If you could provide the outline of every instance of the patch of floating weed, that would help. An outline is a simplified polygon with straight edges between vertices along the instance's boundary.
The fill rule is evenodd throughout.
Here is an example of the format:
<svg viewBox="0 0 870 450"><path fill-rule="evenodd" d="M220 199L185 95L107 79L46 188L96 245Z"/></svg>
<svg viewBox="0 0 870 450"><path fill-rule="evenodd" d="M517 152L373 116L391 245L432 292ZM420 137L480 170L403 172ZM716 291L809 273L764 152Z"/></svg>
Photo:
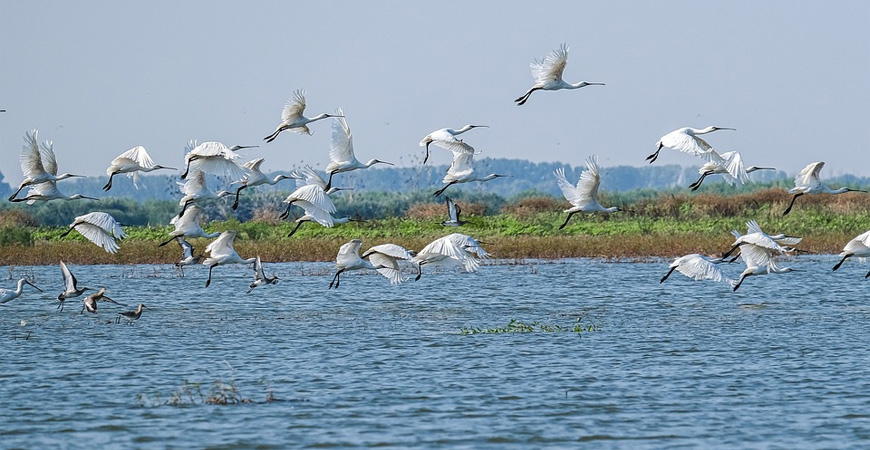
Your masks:
<svg viewBox="0 0 870 450"><path fill-rule="evenodd" d="M580 333L585 332L600 331L600 327L592 324L585 324L581 323L581 318L578 317L573 325L568 326L564 326L557 324L549 324L538 321L526 323L517 319L511 319L505 327L488 328L470 327L464 327L460 329L460 334L487 334L510 333L552 332L567 332Z"/></svg>

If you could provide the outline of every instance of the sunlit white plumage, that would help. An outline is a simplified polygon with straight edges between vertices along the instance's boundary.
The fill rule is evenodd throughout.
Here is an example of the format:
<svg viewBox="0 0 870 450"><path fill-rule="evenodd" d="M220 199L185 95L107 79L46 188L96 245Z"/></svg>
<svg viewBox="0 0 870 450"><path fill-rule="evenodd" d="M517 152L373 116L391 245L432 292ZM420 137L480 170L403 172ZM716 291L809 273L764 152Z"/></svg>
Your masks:
<svg viewBox="0 0 870 450"><path fill-rule="evenodd" d="M73 229L93 243L102 248L109 253L116 253L120 248L116 241L127 237L121 226L110 214L103 212L92 212L75 218L74 222L69 225L69 229L60 236L63 237L70 233Z"/></svg>
<svg viewBox="0 0 870 450"><path fill-rule="evenodd" d="M558 184L564 196L573 206L563 211L568 213L566 220L559 228L560 230L566 226L573 215L578 212L602 212L611 213L619 211L619 207L604 207L599 203L598 196L601 179L597 159L594 155L586 160L586 168L581 174L576 186L570 183L565 176L564 168L558 168L554 173Z"/></svg>
<svg viewBox="0 0 870 450"><path fill-rule="evenodd" d="M86 291L92 289L86 286L79 287L77 284L77 279L71 272L63 261L60 261L60 267L64 282L64 291L56 297L60 303L58 310L63 311L64 301L69 298L74 298L79 296Z"/></svg>
<svg viewBox="0 0 870 450"><path fill-rule="evenodd" d="M740 257L744 261L746 268L741 274L738 279L733 285L733 290L736 291L742 284L746 277L774 273L778 274L796 271L796 269L779 267L775 262L774 257L782 252L781 251L753 243L749 239L740 244Z"/></svg>
<svg viewBox="0 0 870 450"><path fill-rule="evenodd" d="M377 163L392 165L392 163L372 158L364 164L355 157L353 146L353 137L343 112L341 108L337 108L335 117L333 120L330 151L329 152L330 163L326 166L325 171L329 174L329 178L326 189L328 190L331 185L333 174L340 173L360 169L366 169Z"/></svg>
<svg viewBox="0 0 870 450"><path fill-rule="evenodd" d="M257 287L266 285L271 284L275 284L279 281L278 277L273 274L272 276L266 276L262 262L259 256L257 256L254 265L254 280L249 287L248 294Z"/></svg>
<svg viewBox="0 0 870 450"><path fill-rule="evenodd" d="M307 166L294 172L291 177L296 179L297 189L282 201L287 204L287 208L279 217L283 219L289 217L291 208L294 204L306 210L306 214L310 214L317 221L323 225L323 220L331 220L331 214L335 213L336 209L330 195L346 188L331 187L327 188L327 183L312 167Z"/></svg>
<svg viewBox="0 0 870 450"><path fill-rule="evenodd" d="M196 204L185 209L181 216L176 216L171 220L171 224L176 228L169 234L170 238L166 241L158 245L164 246L176 238L213 238L219 236L219 232L208 233L203 230L199 222L203 211Z"/></svg>
<svg viewBox="0 0 870 450"><path fill-rule="evenodd" d="M103 188L106 192L111 189L113 182L113 176L124 173L133 178L134 187L138 190L139 172L149 172L161 169L167 169L176 170L175 168L163 166L155 164L143 146L136 146L114 158L105 172L109 177L108 181Z"/></svg>
<svg viewBox="0 0 870 450"><path fill-rule="evenodd" d="M701 157L708 161L720 155L712 153L713 147L697 135L708 133L719 130L735 130L737 129L711 126L701 129L697 129L689 127L683 127L668 133L662 137L656 144L657 150L646 158L650 164L656 160L662 148L669 148L695 156Z"/></svg>
<svg viewBox="0 0 870 450"><path fill-rule="evenodd" d="M229 230L224 232L207 246L205 251L209 253L209 257L204 260L202 264L209 267L209 275L205 287L209 287L212 277L212 271L217 265L236 264L252 264L257 260L254 257L245 259L241 258L234 248L234 241L238 233L234 230Z"/></svg>
<svg viewBox="0 0 870 450"><path fill-rule="evenodd" d="M359 253L362 241L358 239L354 239L341 246L336 258L336 272L328 288L338 288L340 284L340 275L347 271L367 269L375 269L394 284L402 283L403 279L397 259L410 259L412 256L409 251L400 246L393 244L384 244L372 247L361 257Z"/></svg>
<svg viewBox="0 0 870 450"><path fill-rule="evenodd" d="M781 246L782 246L784 250L788 251L789 247L797 245L802 241L802 237L790 236L782 233L771 235L763 231L759 224L754 220L750 220L746 222L747 230L747 235L758 233L771 239ZM731 232L735 239L739 239L742 235L736 230L732 230Z"/></svg>
<svg viewBox="0 0 870 450"><path fill-rule="evenodd" d="M292 178L293 177L281 174L277 175L271 180L260 170L260 166L263 162L265 158L258 158L245 163L243 167L248 171L245 177L232 184L241 184L235 194L235 200L232 206L232 210L236 210L239 204L239 198L240 192L244 189L261 185L274 185L283 180Z"/></svg>
<svg viewBox="0 0 870 450"><path fill-rule="evenodd" d="M832 189L820 182L819 173L824 166L825 162L819 161L808 165L796 176L794 181L795 187L788 191L789 194L794 194L788 207L783 213L783 216L787 215L791 210L797 198L805 194L839 194L847 192L868 192L865 190L851 189L846 187L842 187L837 189Z"/></svg>
<svg viewBox="0 0 870 450"><path fill-rule="evenodd" d="M476 176L473 166L473 160L474 152L473 151L454 151L452 163L442 181L445 185L433 194L435 197L441 195L446 189L454 184L478 181L483 182L502 177L507 177L507 175L491 174L481 177Z"/></svg>
<svg viewBox="0 0 870 450"><path fill-rule="evenodd" d="M223 190L216 193L210 189L207 185L205 172L198 170L194 170L184 183L178 183L181 192L183 196L179 202L183 209L179 212L179 216L183 215L186 211L188 207L194 204L198 204L207 200L225 197L233 194L227 191Z"/></svg>
<svg viewBox="0 0 870 450"><path fill-rule="evenodd" d="M258 146L244 146L236 145L232 147L227 147L223 143L214 141L208 141L197 145L196 140L190 140L186 146L187 152L185 159L185 171L180 177L185 180L191 171L202 171L206 173L217 175L224 175L234 178L241 178L247 175L247 169L240 165L236 160L241 156L235 151L246 148L253 148Z"/></svg>
<svg viewBox="0 0 870 450"><path fill-rule="evenodd" d="M831 270L836 271L848 258L852 257L865 258L870 257L870 231L867 231L849 241L844 247L843 251L839 254L842 258ZM865 278L870 278L870 272L868 272Z"/></svg>
<svg viewBox="0 0 870 450"><path fill-rule="evenodd" d="M676 270L687 277L696 280L711 280L717 282L725 281L732 282L729 278L725 277L722 271L715 265L722 262L722 259L715 259L699 254L690 254L676 258L669 266L669 271L661 278L660 283L666 281L671 274Z"/></svg>
<svg viewBox="0 0 870 450"><path fill-rule="evenodd" d="M8 302L21 296L23 289L24 284L30 285L41 292L44 291L26 279L22 278L17 281L17 288L13 290L11 289L0 289L0 304L4 304Z"/></svg>
<svg viewBox="0 0 870 450"><path fill-rule="evenodd" d="M475 256L478 249L485 255L489 255L483 249L479 247L479 241L476 245L471 241L469 241L469 236L458 233L454 233L435 240L414 255L411 261L417 265L418 271L415 281L420 279L422 272L422 265L427 264L457 264L461 266L468 272L475 272L479 267L479 261Z"/></svg>
<svg viewBox="0 0 870 450"><path fill-rule="evenodd" d="M576 89L591 85L604 85L604 83L598 82L589 82L583 81L575 83L568 83L563 80L563 73L567 63L569 47L564 42L560 47L550 53L542 60L536 60L530 64L531 73L535 81L534 85L522 96L514 100L518 106L524 105L533 92L539 90L549 90Z"/></svg>
<svg viewBox="0 0 870 450"><path fill-rule="evenodd" d="M29 205L32 205L39 201L66 200L64 201L82 199L98 200L99 199L79 194L66 195L57 188L56 181L50 180L36 184L30 185L27 195L21 198L16 198L9 200L12 202L25 202Z"/></svg>
<svg viewBox="0 0 870 450"><path fill-rule="evenodd" d="M426 163L429 157L429 145L434 144L442 148L455 152L461 151L470 152L474 152L474 149L456 136L474 128L483 127L489 127L485 125L474 125L468 124L459 129L443 128L432 132L424 137L419 144L421 147L425 147L426 152L423 164Z"/></svg>
<svg viewBox="0 0 870 450"><path fill-rule="evenodd" d="M699 179L690 185L691 190L697 190L701 185L707 176L721 174L728 184L734 186L735 184L744 185L750 182L749 173L759 170L777 170L772 167L763 167L753 166L745 167L740 153L736 151L726 152L720 155L712 149L710 150L711 158L700 167L698 171L700 175Z"/></svg>
<svg viewBox="0 0 870 450"><path fill-rule="evenodd" d="M308 118L303 115L306 104L305 94L304 90L298 90L294 92L293 96L285 105L282 111L281 122L274 132L263 139L267 142L271 142L283 131L288 130L295 133L311 135L310 130L307 125L312 122L334 116L324 113L311 118Z"/></svg>
<svg viewBox="0 0 870 450"><path fill-rule="evenodd" d="M30 186L49 181L57 181L72 177L84 177L67 173L57 176L57 164L51 141L46 141L38 145L38 130L33 130L25 134L24 139L25 143L19 158L21 169L25 178L19 185L18 189L8 198L11 202L20 192L25 187Z"/></svg>

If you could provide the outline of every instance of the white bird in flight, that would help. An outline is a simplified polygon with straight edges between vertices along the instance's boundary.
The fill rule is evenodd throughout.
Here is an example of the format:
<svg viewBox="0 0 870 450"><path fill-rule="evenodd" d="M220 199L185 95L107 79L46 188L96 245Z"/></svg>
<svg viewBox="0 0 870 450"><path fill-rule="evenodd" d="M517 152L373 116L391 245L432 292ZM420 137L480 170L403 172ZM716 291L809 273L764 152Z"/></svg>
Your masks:
<svg viewBox="0 0 870 450"><path fill-rule="evenodd" d="M740 153L736 151L726 152L720 155L711 149L712 158L701 166L699 169L700 178L689 186L692 191L697 190L708 175L721 174L729 185L735 186L735 184L746 185L750 180L749 173L759 170L777 170L772 167L763 167L753 166L745 167Z"/></svg>
<svg viewBox="0 0 870 450"><path fill-rule="evenodd" d="M325 189L328 190L331 186L333 174L368 168L375 164L379 163L393 165L392 163L373 158L364 164L359 161L355 156L353 146L353 137L343 112L341 108L338 108L332 125L331 144L329 154L330 162L325 169L326 173L330 175Z"/></svg>
<svg viewBox="0 0 870 450"><path fill-rule="evenodd" d="M393 244L384 244L375 246L366 251L361 258L359 254L362 242L358 239L354 239L341 246L336 258L336 267L337 271L327 289L338 288L340 284L340 275L347 271L367 269L372 269L376 270L393 284L402 283L403 279L397 259L410 259L412 255L406 248ZM363 259L368 256L369 260Z"/></svg>
<svg viewBox="0 0 870 450"><path fill-rule="evenodd" d="M802 237L790 236L782 233L771 235L763 231L759 225L755 220L750 220L746 222L747 230L747 235L758 233L771 239L781 246L782 246L785 251L797 250L792 247L802 242ZM732 230L731 232L735 239L739 239L742 235L736 230Z"/></svg>
<svg viewBox="0 0 870 450"><path fill-rule="evenodd" d="M327 191L327 182L315 171L309 165L295 171L290 177L296 179L297 189L284 199L282 203L287 203L287 208L279 217L282 219L289 217L291 207L294 203L307 211L311 209L311 215L320 218L326 219L327 215L335 213L336 209L330 195L346 188L329 187Z"/></svg>
<svg viewBox="0 0 870 450"><path fill-rule="evenodd" d="M242 149L259 147L257 146L245 146L235 145L232 147L228 147L221 142L209 141L199 144L194 140L190 140L186 146L187 152L185 159L185 172L181 175L180 179L186 179L188 174L192 171L202 171L206 173L217 175L224 175L234 178L243 178L247 173L247 169L242 166L236 161L240 156L236 151Z"/></svg>
<svg viewBox="0 0 870 450"><path fill-rule="evenodd" d="M601 180L597 159L594 155L586 160L586 169L581 174L576 186L571 184L567 179L565 175L564 168L558 168L554 173L558 184L564 196L573 206L563 211L568 213L566 220L559 228L560 230L566 226L572 216L578 212L602 212L611 213L620 211L618 207L603 207L599 202L598 197L598 193Z"/></svg>
<svg viewBox="0 0 870 450"><path fill-rule="evenodd" d="M115 254L120 248L116 241L127 237L121 226L110 214L103 212L92 212L75 218L74 222L69 225L69 229L59 237L64 237L74 230L78 232L83 236L93 243L102 248L109 253Z"/></svg>
<svg viewBox="0 0 870 450"><path fill-rule="evenodd" d="M57 181L73 177L84 177L81 175L76 175L65 173L59 176L57 174L57 164L51 141L46 141L38 145L38 130L33 130L25 134L24 140L25 144L20 155L20 165L25 178L20 184L17 190L8 198L11 202L20 192L25 187L39 184L44 182L53 181Z"/></svg>
<svg viewBox="0 0 870 450"><path fill-rule="evenodd" d="M731 282L734 281L724 276L723 272L715 265L724 261L721 259L715 259L699 254L690 254L676 258L670 265L668 272L661 278L660 283L664 283L672 273L676 270L687 277L696 280L711 280L717 282L725 281Z"/></svg>
<svg viewBox="0 0 870 450"><path fill-rule="evenodd" d="M230 192L223 190L216 193L209 188L208 189L205 172L196 169L186 180L184 183L178 183L183 196L179 202L179 204L182 208L177 217L183 216L189 206L208 200L221 198L227 196L234 195Z"/></svg>
<svg viewBox="0 0 870 450"><path fill-rule="evenodd" d="M713 156L710 152L714 149L707 142L697 135L713 132L719 130L737 130L734 128L730 128L711 126L701 129L697 129L689 127L683 127L668 133L662 137L656 144L657 150L646 158L649 163L653 163L657 158L661 149L665 147L669 148L703 158L709 161Z"/></svg>
<svg viewBox="0 0 870 450"><path fill-rule="evenodd" d="M795 187L788 191L789 194L794 194L788 207L783 213L783 216L787 215L791 210L797 198L805 194L839 194L847 192L868 192L865 190L861 190L844 187L836 189L832 189L820 182L819 173L825 163L820 161L808 165L796 176L794 181Z"/></svg>
<svg viewBox="0 0 870 450"><path fill-rule="evenodd" d="M490 174L483 177L476 177L473 167L473 162L474 150L469 151L454 151L452 163L442 181L446 185L434 193L433 196L439 196L449 187L458 183L464 183L476 181L483 182L502 177L508 177L508 175L494 174Z"/></svg>
<svg viewBox="0 0 870 450"><path fill-rule="evenodd" d="M26 279L22 278L17 281L17 289L13 290L11 289L0 289L0 304L4 304L14 299L19 298L23 291L23 285L26 284L31 286L38 290L38 291L42 292L44 291Z"/></svg>
<svg viewBox="0 0 870 450"><path fill-rule="evenodd" d="M195 238L199 237L204 238L214 238L220 235L220 232L207 233L202 229L199 221L203 211L198 206L194 205L187 208L181 216L174 217L170 223L176 228L169 234L170 238L166 241L158 245L162 247L166 245L173 240L177 238Z"/></svg>
<svg viewBox="0 0 870 450"><path fill-rule="evenodd" d="M20 198L16 198L9 200L12 202L25 202L29 205L32 205L39 201L66 200L64 201L83 199L98 200L100 199L79 194L66 195L57 188L56 181L50 180L29 186L27 196Z"/></svg>
<svg viewBox="0 0 870 450"><path fill-rule="evenodd" d="M735 292L742 284L746 277L774 273L779 274L797 271L796 269L786 267L782 268L777 265L774 259L775 255L781 253L779 250L773 249L747 241L740 243L740 256L746 265L746 269L742 272L737 281L732 285Z"/></svg>
<svg viewBox="0 0 870 450"><path fill-rule="evenodd" d="M109 178L103 190L107 191L111 189L114 175L126 173L133 178L134 187L138 190L139 172L150 172L156 170L163 169L178 170L172 167L163 166L155 164L143 146L136 146L125 152L113 159L106 171Z"/></svg>
<svg viewBox="0 0 870 450"><path fill-rule="evenodd" d="M312 122L335 116L326 113L320 114L312 118L308 118L303 115L306 104L305 94L303 90L298 90L293 93L293 98L286 103L282 111L281 122L275 131L264 139L267 143L272 141L283 131L287 130L301 134L311 134L310 130L307 125Z"/></svg>
<svg viewBox="0 0 870 450"><path fill-rule="evenodd" d="M454 152L459 151L475 152L473 148L460 139L456 138L456 136L472 129L481 127L488 128L486 125L474 125L468 124L459 129L455 130L450 128L444 128L434 131L427 135L420 141L419 146L425 147L426 152L423 164L426 163L429 157L429 145L434 143L437 146Z"/></svg>
<svg viewBox="0 0 870 450"><path fill-rule="evenodd" d="M202 264L209 267L209 275L204 287L209 287L211 281L213 269L218 265L235 264L251 264L257 261L255 257L245 259L241 258L234 248L233 242L239 232L233 230L229 230L224 232L215 240L208 245L205 250L211 255L204 260Z"/></svg>
<svg viewBox="0 0 870 450"><path fill-rule="evenodd" d="M870 257L870 231L867 231L849 241L845 246L842 252L838 255L843 258L831 269L834 271L838 270L843 263L849 258L852 257L865 258ZM868 272L865 278L870 278L870 272Z"/></svg>
<svg viewBox="0 0 870 450"><path fill-rule="evenodd" d="M244 168L248 170L247 174L241 179L232 184L242 184L236 191L235 196L235 200L232 206L232 210L236 210L239 204L239 200L240 192L244 189L261 185L274 185L283 180L292 178L293 177L281 174L277 175L271 180L260 170L260 166L263 162L265 158L257 158L244 164Z"/></svg>
<svg viewBox="0 0 870 450"><path fill-rule="evenodd" d="M488 253L479 246L479 241L475 240L464 234L454 233L435 240L416 253L411 260L417 267L418 272L415 281L420 280L422 273L422 265L427 264L457 264L463 267L466 272L475 272L479 267L479 261L476 255L488 256Z"/></svg>
<svg viewBox="0 0 870 450"><path fill-rule="evenodd" d="M254 280L249 287L248 294L253 291L257 287L272 284L277 284L279 278L273 274L271 277L266 276L261 260L259 256L257 256L254 265Z"/></svg>
<svg viewBox="0 0 870 450"><path fill-rule="evenodd" d="M76 278L67 267L63 261L60 261L60 266L64 282L64 291L58 295L57 299L60 303L58 309L62 312L64 304L64 301L69 298L74 298L79 296L87 290L94 290L86 286L78 287L78 282Z"/></svg>
<svg viewBox="0 0 870 450"><path fill-rule="evenodd" d="M542 60L536 60L530 64L531 73L535 81L534 85L522 96L514 100L518 106L524 105L533 92L539 90L547 90L552 91L566 89L576 89L591 85L605 85L601 82L589 82L583 81L575 83L568 83L563 80L562 76L567 63L569 46L563 42L560 47L549 54Z"/></svg>

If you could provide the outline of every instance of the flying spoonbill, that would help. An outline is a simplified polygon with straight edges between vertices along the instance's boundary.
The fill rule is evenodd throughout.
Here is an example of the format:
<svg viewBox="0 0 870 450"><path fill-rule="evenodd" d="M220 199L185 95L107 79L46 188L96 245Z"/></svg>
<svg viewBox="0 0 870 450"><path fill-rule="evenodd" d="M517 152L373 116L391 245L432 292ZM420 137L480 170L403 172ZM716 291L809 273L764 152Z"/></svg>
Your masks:
<svg viewBox="0 0 870 450"><path fill-rule="evenodd" d="M328 288L338 288L340 284L340 275L346 271L368 269L376 270L393 284L398 284L405 280L401 275L397 259L411 259L412 255L406 248L393 244L384 244L371 247L360 257L359 252L362 242L358 239L354 239L341 246L336 258L336 272Z"/></svg>
<svg viewBox="0 0 870 450"><path fill-rule="evenodd" d="M831 270L836 271L848 258L853 257L865 258L870 257L870 230L854 238L847 243L839 256L843 257ZM870 273L869 271L865 277L866 278L870 277Z"/></svg>
<svg viewBox="0 0 870 450"><path fill-rule="evenodd" d="M232 184L242 184L236 191L235 196L235 200L232 206L232 210L236 210L239 204L239 200L240 192L244 189L261 185L274 185L283 180L292 178L293 177L281 174L277 175L271 180L260 170L260 166L263 162L265 158L257 158L244 164L244 168L248 170L247 174L241 179Z"/></svg>
<svg viewBox="0 0 870 450"><path fill-rule="evenodd" d="M475 272L479 267L479 262L475 254L488 255L479 245L479 241L473 240L469 236L459 233L455 233L435 240L414 255L411 261L417 265L418 273L414 280L419 281L422 274L422 265L427 264L457 264L462 266L466 272Z"/></svg>
<svg viewBox="0 0 870 450"><path fill-rule="evenodd" d="M722 271L715 265L724 261L721 259L715 259L699 254L690 254L676 258L670 265L668 272L661 278L660 283L664 283L675 270L679 271L683 275L694 280L711 280L717 282L726 281L731 282L735 281L729 279L723 275Z"/></svg>
<svg viewBox="0 0 870 450"><path fill-rule="evenodd" d="M325 169L329 176L325 190L329 190L331 186L333 174L368 168L375 164L379 163L393 165L392 163L373 158L363 165L355 156L353 146L353 136L341 108L337 108L335 117L333 121L331 139L331 144L329 154L330 162Z"/></svg>
<svg viewBox="0 0 870 450"><path fill-rule="evenodd" d="M794 182L796 186L788 191L789 194L794 194L788 207L783 213L783 216L787 215L791 210L797 198L805 194L839 194L847 192L868 192L865 190L860 190L843 187L836 189L832 189L820 182L819 173L825 163L820 161L808 165L796 176Z"/></svg>
<svg viewBox="0 0 870 450"><path fill-rule="evenodd" d="M297 133L310 135L311 133L307 125L312 122L335 116L326 113L320 114L312 118L308 118L303 115L306 104L305 94L304 90L296 90L293 95L293 98L286 103L282 111L281 122L275 131L264 139L267 143L272 141L283 131L287 130Z"/></svg>
<svg viewBox="0 0 870 450"><path fill-rule="evenodd" d="M201 227L199 220L203 212L198 206L194 205L185 210L180 216L176 216L171 220L170 224L174 225L175 229L169 233L170 239L157 246L164 246L176 238L195 238L199 237L206 238L215 238L221 234L218 232L206 233Z"/></svg>
<svg viewBox="0 0 870 450"><path fill-rule="evenodd" d="M83 236L93 243L102 248L109 253L115 254L120 248L116 241L127 237L121 226L110 214L103 212L92 212L75 218L74 222L69 225L69 229L59 237L64 237L74 230L78 232Z"/></svg>
<svg viewBox="0 0 870 450"><path fill-rule="evenodd" d="M253 264L257 259L253 257L245 259L241 258L234 248L233 242L239 232L233 230L229 230L222 233L216 240L212 242L206 247L205 251L210 253L210 257L206 259L202 264L209 267L209 275L204 287L209 287L212 277L212 271L217 265L236 264Z"/></svg>
<svg viewBox="0 0 870 450"><path fill-rule="evenodd" d="M24 187L30 186L49 181L57 181L73 177L84 177L81 175L76 175L65 173L59 176L57 174L57 166L56 157L53 150L53 145L51 141L46 141L40 145L38 143L38 130L33 130L25 134L25 144L20 155L20 166L25 178L20 184L17 190L7 200L12 201L19 194Z"/></svg>
<svg viewBox="0 0 870 450"><path fill-rule="evenodd" d="M238 164L236 161L240 156L236 151L241 149L250 148L255 148L258 146L245 146L235 145L232 147L228 147L221 142L209 141L199 144L194 140L190 140L186 146L187 152L185 159L185 172L181 175L180 179L186 179L188 174L192 170L200 170L207 173L218 175L225 175L235 178L241 178L247 175L247 169Z"/></svg>
<svg viewBox="0 0 870 450"><path fill-rule="evenodd" d="M456 138L456 136L472 129L481 127L488 128L486 125L474 125L468 124L459 129L455 130L450 128L443 128L432 132L424 137L419 144L421 147L425 147L426 153L423 163L424 165L429 157L429 145L433 143L437 146L454 152L459 151L467 151L474 152L473 148L460 139Z"/></svg>
<svg viewBox="0 0 870 450"><path fill-rule="evenodd" d="M163 169L178 170L172 167L168 167L155 164L143 146L136 146L113 159L106 171L109 178L103 190L107 191L111 189L114 175L126 173L133 178L134 187L138 190L139 172L150 172L156 170Z"/></svg>
<svg viewBox="0 0 870 450"><path fill-rule="evenodd" d="M566 89L576 89L591 85L604 85L604 83L598 82L589 82L583 81L575 83L568 83L563 80L562 76L567 63L569 46L563 42L560 47L549 54L542 60L536 60L529 65L535 82L533 86L522 96L514 100L518 106L524 105L532 93L537 90L547 90L552 91Z"/></svg>
<svg viewBox="0 0 870 450"><path fill-rule="evenodd" d="M697 135L713 132L719 130L737 130L734 128L730 128L711 126L701 129L697 129L689 127L680 128L664 135L656 144L657 150L646 158L652 164L657 158L661 149L665 147L707 159L711 158L711 154L712 146Z"/></svg>
<svg viewBox="0 0 870 450"><path fill-rule="evenodd" d="M196 169L184 183L178 183L181 193L184 194L179 203L182 208L177 217L183 216L189 206L193 204L197 204L206 200L222 198L222 197L234 195L230 192L223 190L216 193L207 186L205 172Z"/></svg>
<svg viewBox="0 0 870 450"><path fill-rule="evenodd" d="M758 170L777 170L772 167L763 167L753 166L745 167L740 153L736 151L726 152L720 155L711 149L710 152L712 156L698 171L700 175L699 179L689 186L692 191L697 190L701 185L707 176L718 174L722 174L726 182L732 186L736 184L744 185L750 181L748 174Z"/></svg>
<svg viewBox="0 0 870 450"><path fill-rule="evenodd" d="M594 155L586 160L586 169L581 174L576 186L572 185L566 178L563 168L559 168L554 172L557 182L564 196L574 207L564 210L568 215L565 221L559 228L560 230L566 226L573 215L578 212L594 212L598 211L602 212L611 213L620 211L618 207L604 207L599 203L598 194L601 179L596 157Z"/></svg>
<svg viewBox="0 0 870 450"><path fill-rule="evenodd" d="M741 274L738 279L733 285L733 290L736 291L742 284L746 277L751 276L769 274L773 273L780 274L798 270L786 267L784 268L778 267L774 260L774 256L780 252L777 250L747 242L740 243L740 256L746 265L746 269Z"/></svg>
<svg viewBox="0 0 870 450"><path fill-rule="evenodd" d="M433 194L436 197L440 195L449 187L457 183L464 183L476 181L483 182L502 177L508 177L508 175L490 174L483 177L477 177L472 166L474 153L473 148L472 151L454 151L452 163L442 181L445 185Z"/></svg>

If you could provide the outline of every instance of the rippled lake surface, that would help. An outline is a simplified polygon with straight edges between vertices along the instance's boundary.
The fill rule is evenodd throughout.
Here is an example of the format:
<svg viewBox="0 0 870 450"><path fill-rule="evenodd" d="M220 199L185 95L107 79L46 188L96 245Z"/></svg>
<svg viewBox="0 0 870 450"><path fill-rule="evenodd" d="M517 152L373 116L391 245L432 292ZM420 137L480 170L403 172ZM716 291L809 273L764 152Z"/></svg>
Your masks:
<svg viewBox="0 0 870 450"><path fill-rule="evenodd" d="M43 295L25 286L25 295L0 308L0 448L134 447L139 448L345 448L378 446L401 448L651 448L674 447L783 448L866 448L870 443L870 284L863 278L869 268L851 260L832 274L836 256L797 257L783 264L806 271L749 278L736 294L725 283L693 282L677 273L660 285L668 261L641 262L585 260L494 262L474 274L428 271L419 282L392 286L375 273L346 274L338 290L327 291L333 264L317 263L266 264L282 281L246 294L250 270L242 266L217 267L211 288L203 288L207 270L193 267L181 279L173 266L70 266L82 285L108 287L112 298L130 306L147 305L141 319L129 325L113 323L119 312L132 309L102 302L98 314L80 314L81 301L69 299L63 312L55 311L62 278L58 266L1 268L3 276L28 274L46 291ZM206 404L216 380L235 387L249 403L225 405ZM463 334L463 330L506 328L511 319L550 326L523 333ZM578 323L594 331L569 331ZM734 277L742 269L735 264L727 271Z"/></svg>

